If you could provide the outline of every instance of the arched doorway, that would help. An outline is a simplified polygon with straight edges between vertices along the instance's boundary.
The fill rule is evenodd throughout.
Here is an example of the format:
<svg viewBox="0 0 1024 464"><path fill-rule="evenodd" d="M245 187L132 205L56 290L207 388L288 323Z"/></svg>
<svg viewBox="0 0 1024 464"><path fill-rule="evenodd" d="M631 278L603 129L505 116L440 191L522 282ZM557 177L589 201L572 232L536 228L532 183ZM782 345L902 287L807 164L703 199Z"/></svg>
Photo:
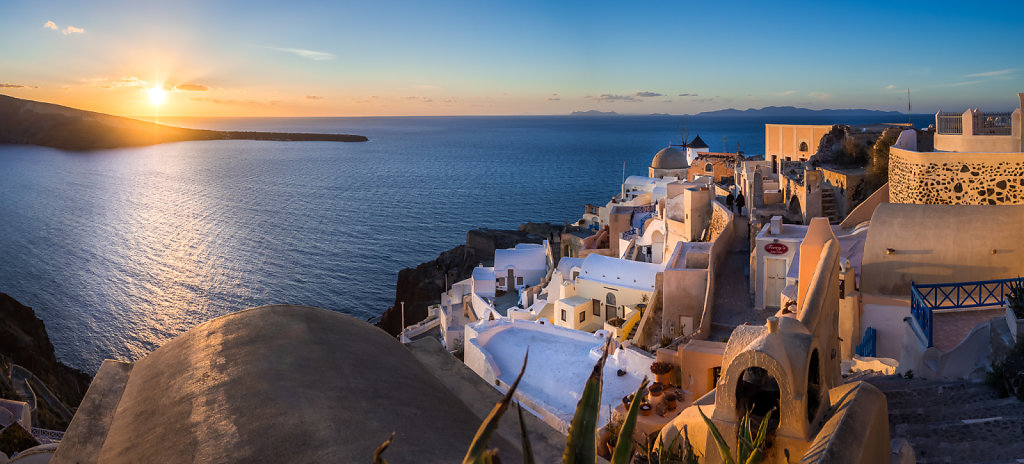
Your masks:
<svg viewBox="0 0 1024 464"><path fill-rule="evenodd" d="M606 296L605 304L605 308L606 320L614 319L617 315L616 298L614 293L609 292Z"/></svg>
<svg viewBox="0 0 1024 464"><path fill-rule="evenodd" d="M780 413L780 391L778 383L764 368L754 366L746 369L741 374L735 390L736 400L736 414L739 419L749 412L752 425L759 425L762 419L770 412L772 413L768 426L769 432L778 428Z"/></svg>

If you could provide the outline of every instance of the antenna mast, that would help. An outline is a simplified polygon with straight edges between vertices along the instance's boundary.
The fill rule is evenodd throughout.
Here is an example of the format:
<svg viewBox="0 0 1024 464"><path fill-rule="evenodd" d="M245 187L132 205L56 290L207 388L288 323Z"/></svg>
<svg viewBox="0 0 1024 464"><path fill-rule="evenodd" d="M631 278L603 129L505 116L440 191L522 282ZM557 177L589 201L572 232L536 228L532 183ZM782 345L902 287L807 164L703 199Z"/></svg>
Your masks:
<svg viewBox="0 0 1024 464"><path fill-rule="evenodd" d="M913 126L911 114L911 103L910 94L910 90L908 87L907 91L908 99L908 122L910 125L912 129L914 127Z"/></svg>

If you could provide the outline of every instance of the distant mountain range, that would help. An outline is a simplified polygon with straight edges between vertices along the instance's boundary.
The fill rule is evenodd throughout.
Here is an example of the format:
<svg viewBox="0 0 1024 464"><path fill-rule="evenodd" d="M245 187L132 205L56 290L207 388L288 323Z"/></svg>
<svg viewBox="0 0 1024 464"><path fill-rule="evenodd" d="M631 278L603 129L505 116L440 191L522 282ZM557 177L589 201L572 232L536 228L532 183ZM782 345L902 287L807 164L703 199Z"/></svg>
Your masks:
<svg viewBox="0 0 1024 464"><path fill-rule="evenodd" d="M368 140L365 136L341 134L307 134L202 130L173 127L135 119L104 114L57 105L0 95L0 143L38 145L70 150L88 150L147 145L170 142L205 140L241 140L360 142Z"/></svg>
<svg viewBox="0 0 1024 464"><path fill-rule="evenodd" d="M897 116L902 117L906 114L895 111L887 111L860 109L829 109L817 110L787 106L769 106L765 108L741 110L732 108L698 113L691 116L710 117L742 117L746 116L767 117L819 116L832 117L871 116ZM590 111L576 111L570 114L574 116L623 116L624 114L611 111L588 110ZM671 116L671 115L663 113L644 114L644 116Z"/></svg>
<svg viewBox="0 0 1024 464"><path fill-rule="evenodd" d="M860 116L904 116L904 114L897 111L887 111L860 109L830 109L816 110L805 108L801 108L790 106L770 106L759 109L738 110L733 108L698 113L694 116L712 117L755 116L788 117L791 116L828 116L837 117Z"/></svg>

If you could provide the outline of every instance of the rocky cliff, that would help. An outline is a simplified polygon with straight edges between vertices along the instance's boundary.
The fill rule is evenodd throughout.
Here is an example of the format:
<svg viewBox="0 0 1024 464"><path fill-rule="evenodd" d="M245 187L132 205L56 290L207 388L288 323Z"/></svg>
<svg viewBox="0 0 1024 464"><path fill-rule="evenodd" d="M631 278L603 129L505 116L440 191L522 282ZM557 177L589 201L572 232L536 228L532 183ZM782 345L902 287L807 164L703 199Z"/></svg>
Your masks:
<svg viewBox="0 0 1024 464"><path fill-rule="evenodd" d="M541 243L545 240L550 240L561 233L563 226L543 223L527 223L514 230L477 229L467 232L466 245L460 245L440 254L437 259L421 264L414 268L407 268L400 271L397 278L394 304L383 313L378 325L390 334L397 336L401 329L401 302L405 301L405 325L412 325L426 318L428 306L439 303L447 279L449 285L470 277L474 268L481 264L489 265L493 263L495 249L513 248L517 243Z"/></svg>
<svg viewBox="0 0 1024 464"><path fill-rule="evenodd" d="M11 363L18 365L32 372L69 409L74 410L80 403L92 378L87 374L65 365L57 360L43 321L36 317L33 310L4 293L0 293L0 366L4 366L0 374L0 388L7 398L22 400L12 385L17 380L12 380ZM38 427L62 430L68 426L61 413L48 408L44 401L39 401Z"/></svg>

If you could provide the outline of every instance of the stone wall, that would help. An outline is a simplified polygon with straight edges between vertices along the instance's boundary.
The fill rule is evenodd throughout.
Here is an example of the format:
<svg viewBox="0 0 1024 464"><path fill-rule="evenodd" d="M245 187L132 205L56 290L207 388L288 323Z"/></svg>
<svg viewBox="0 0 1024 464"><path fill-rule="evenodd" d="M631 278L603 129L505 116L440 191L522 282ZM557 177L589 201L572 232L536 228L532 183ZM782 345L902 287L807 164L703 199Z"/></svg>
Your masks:
<svg viewBox="0 0 1024 464"><path fill-rule="evenodd" d="M890 152L889 169L890 201L894 203L919 204L948 204L981 205L1024 204L1024 153L964 153L918 152L899 149L894 146Z"/></svg>

